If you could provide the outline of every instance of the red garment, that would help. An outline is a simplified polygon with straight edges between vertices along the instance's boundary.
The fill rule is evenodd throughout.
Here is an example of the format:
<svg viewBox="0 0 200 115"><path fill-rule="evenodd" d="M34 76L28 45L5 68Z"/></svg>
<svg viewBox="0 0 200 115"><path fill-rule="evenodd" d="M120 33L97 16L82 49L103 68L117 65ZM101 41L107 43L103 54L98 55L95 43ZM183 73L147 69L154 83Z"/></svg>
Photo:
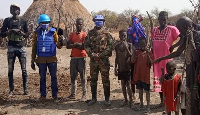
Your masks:
<svg viewBox="0 0 200 115"><path fill-rule="evenodd" d="M150 69L151 67L148 62L148 59L146 51L142 52L141 50L136 50L134 60L134 68L133 79L133 83L137 82L139 80L148 84L150 84ZM153 61L153 56L152 52L149 52L150 57Z"/></svg>
<svg viewBox="0 0 200 115"><path fill-rule="evenodd" d="M174 102L174 100L177 94L177 90L178 86L181 76L177 74L178 75L175 75L173 79L168 80L164 79L164 81L162 85L162 90L165 97L164 103L165 103L167 110L168 113L172 111L176 111L177 109L177 98Z"/></svg>
<svg viewBox="0 0 200 115"><path fill-rule="evenodd" d="M200 84L200 75L198 75L198 81Z"/></svg>
<svg viewBox="0 0 200 115"><path fill-rule="evenodd" d="M87 36L86 32L82 31L78 34L75 32L71 33L69 39L71 42L76 43L84 43L85 41L86 36ZM73 57L86 57L86 51L85 50L81 50L76 48L72 48L71 55Z"/></svg>

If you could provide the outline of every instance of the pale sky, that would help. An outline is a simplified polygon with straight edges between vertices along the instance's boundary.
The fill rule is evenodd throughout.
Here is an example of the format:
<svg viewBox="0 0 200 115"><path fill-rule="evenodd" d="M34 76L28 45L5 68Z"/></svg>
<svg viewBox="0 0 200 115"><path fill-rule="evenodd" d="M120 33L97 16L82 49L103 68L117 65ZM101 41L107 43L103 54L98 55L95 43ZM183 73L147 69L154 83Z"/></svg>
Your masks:
<svg viewBox="0 0 200 115"><path fill-rule="evenodd" d="M115 12L120 13L124 10L127 9L136 9L140 10L140 13L145 14L146 11L150 11L149 12L156 7L160 10L168 9L173 15L176 14L180 13L183 9L186 9L193 10L193 8L189 0L79 0L86 8L89 12L95 11L96 12L100 10L104 10L105 9L113 11L117 11ZM10 4L15 3L19 4L21 8L21 14L23 14L30 5L31 4L33 0L1 0L0 9L0 18L4 18L10 16L10 14L9 10ZM193 0L196 2L199 0Z"/></svg>

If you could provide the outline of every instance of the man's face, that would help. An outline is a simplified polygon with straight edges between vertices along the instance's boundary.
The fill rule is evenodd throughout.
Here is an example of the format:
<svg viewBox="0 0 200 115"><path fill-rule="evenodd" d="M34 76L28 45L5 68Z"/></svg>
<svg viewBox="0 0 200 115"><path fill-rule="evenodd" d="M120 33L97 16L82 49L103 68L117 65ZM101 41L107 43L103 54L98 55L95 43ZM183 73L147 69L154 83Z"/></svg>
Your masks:
<svg viewBox="0 0 200 115"><path fill-rule="evenodd" d="M167 16L160 16L158 19L159 23L161 27L165 27L167 24L167 18L168 20Z"/></svg>
<svg viewBox="0 0 200 115"><path fill-rule="evenodd" d="M83 27L83 20L78 20L76 23L76 25L77 31L81 31Z"/></svg>
<svg viewBox="0 0 200 115"><path fill-rule="evenodd" d="M127 33L125 32L121 32L123 33L120 33L119 37L121 41L125 41L127 37Z"/></svg>
<svg viewBox="0 0 200 115"><path fill-rule="evenodd" d="M180 34L185 36L186 34L186 28L185 30L184 26L180 25L176 25L176 26L178 29L180 33Z"/></svg>
<svg viewBox="0 0 200 115"><path fill-rule="evenodd" d="M20 8L15 6L12 6L10 9L10 13L15 16L20 14Z"/></svg>

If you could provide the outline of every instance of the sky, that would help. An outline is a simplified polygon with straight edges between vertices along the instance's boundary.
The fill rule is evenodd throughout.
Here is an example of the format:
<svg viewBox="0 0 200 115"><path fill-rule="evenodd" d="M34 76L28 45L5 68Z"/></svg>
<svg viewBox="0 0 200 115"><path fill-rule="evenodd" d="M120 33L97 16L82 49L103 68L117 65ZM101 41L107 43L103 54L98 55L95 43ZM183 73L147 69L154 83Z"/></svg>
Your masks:
<svg viewBox="0 0 200 115"><path fill-rule="evenodd" d="M146 11L150 11L149 12L156 7L160 10L162 10L166 9L172 13L172 15L178 14L179 13L184 9L193 10L192 4L188 1L190 0L79 0L86 9L90 12L95 12L106 9L109 10L119 13L123 12L123 10L127 9L140 10L141 15L142 14L145 14ZM9 16L11 16L9 10L10 4L15 3L19 4L21 8L21 14L23 14L33 1L34 0L1 0L0 9L0 18L5 18ZM196 2L199 0L192 0Z"/></svg>

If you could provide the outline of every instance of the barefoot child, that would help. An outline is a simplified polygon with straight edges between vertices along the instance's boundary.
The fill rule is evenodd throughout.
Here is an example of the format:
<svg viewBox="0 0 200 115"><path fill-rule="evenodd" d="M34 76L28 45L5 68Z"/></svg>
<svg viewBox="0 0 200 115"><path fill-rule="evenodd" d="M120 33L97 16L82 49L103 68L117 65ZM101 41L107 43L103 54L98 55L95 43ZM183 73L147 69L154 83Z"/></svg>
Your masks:
<svg viewBox="0 0 200 115"><path fill-rule="evenodd" d="M148 52L146 48L146 39L144 37L140 37L142 38L139 38L139 43L140 47L137 51L136 49L134 60L134 78L133 78L136 83L136 88L139 89L140 106L140 109L144 108L143 107L143 91L144 89L146 93L147 107L147 112L151 111L150 110L150 74L151 60L153 59L153 55L152 52Z"/></svg>
<svg viewBox="0 0 200 115"><path fill-rule="evenodd" d="M181 76L177 74L175 74L176 66L175 62L173 61L169 61L166 65L167 74L161 76L161 77L160 81L162 85L162 89L164 96L164 102L167 112L168 115L171 115L171 112L174 111L175 113L175 115L178 115L179 113L177 105L178 105L179 96L178 96L181 83Z"/></svg>
<svg viewBox="0 0 200 115"><path fill-rule="evenodd" d="M130 64L132 53L132 44L127 42L126 39L127 39L127 35L126 30L123 30L123 29L119 31L119 36L120 40L118 44L116 45L115 49L116 53L115 64L115 75L118 76L118 80L121 80L122 91L125 99L124 103L122 103L122 106L124 106L128 104L127 93L126 89L127 87L129 98L129 104L130 108L132 104L132 99L131 84L130 77L131 77L130 73L131 67L130 69Z"/></svg>

